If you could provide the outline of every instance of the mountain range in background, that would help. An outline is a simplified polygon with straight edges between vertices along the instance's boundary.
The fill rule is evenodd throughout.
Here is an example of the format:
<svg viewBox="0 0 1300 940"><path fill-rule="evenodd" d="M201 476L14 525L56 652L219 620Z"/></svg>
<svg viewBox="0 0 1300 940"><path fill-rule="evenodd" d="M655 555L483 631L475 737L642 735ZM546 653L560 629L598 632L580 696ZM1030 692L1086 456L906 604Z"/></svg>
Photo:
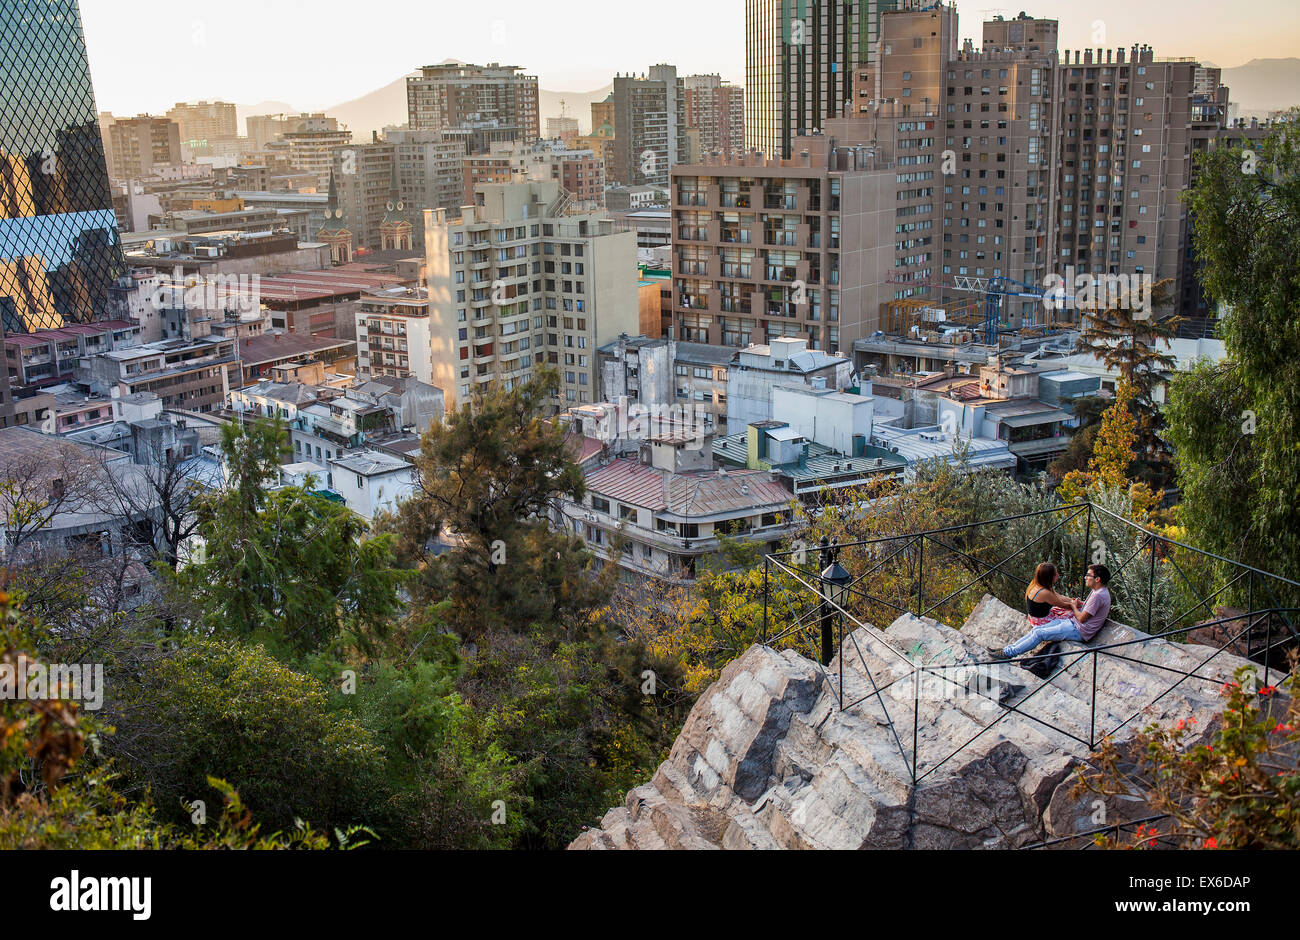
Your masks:
<svg viewBox="0 0 1300 940"><path fill-rule="evenodd" d="M386 126L406 125L408 119L406 85L406 78L421 74L416 70L362 96L324 109L325 114L336 119L352 131L354 142L368 142L376 131L381 133ZM613 88L612 82L601 88L589 91L555 91L539 88L540 129L544 135L547 118L565 116L578 118L581 133L591 133L590 104L607 98ZM288 103L277 101L265 101L250 105L236 105L240 133L246 133L245 118L256 115L298 114L302 112ZM464 64L457 60L449 59L437 64Z"/></svg>
<svg viewBox="0 0 1300 940"><path fill-rule="evenodd" d="M1222 80L1229 88L1231 101L1239 105L1239 115L1243 117L1264 117L1268 112L1300 105L1300 57L1273 59L1254 59L1241 66L1222 69Z"/></svg>
<svg viewBox="0 0 1300 940"><path fill-rule="evenodd" d="M1231 101L1239 106L1239 115L1243 117L1264 117L1268 112L1300 105L1300 57L1278 59L1254 59L1241 66L1222 70L1222 81L1230 87ZM337 119L351 130L356 142L365 142L388 125L403 125L407 122L406 75L367 94L324 110L326 114ZM581 133L590 133L590 103L605 100L612 90L612 83L590 91L554 91L539 89L541 129L544 134L547 118L561 116L562 102L565 115L578 118ZM249 115L272 114L298 114L299 110L284 102L266 101L237 108L241 133L245 130L244 119ZM443 64L461 64L454 60L446 60Z"/></svg>

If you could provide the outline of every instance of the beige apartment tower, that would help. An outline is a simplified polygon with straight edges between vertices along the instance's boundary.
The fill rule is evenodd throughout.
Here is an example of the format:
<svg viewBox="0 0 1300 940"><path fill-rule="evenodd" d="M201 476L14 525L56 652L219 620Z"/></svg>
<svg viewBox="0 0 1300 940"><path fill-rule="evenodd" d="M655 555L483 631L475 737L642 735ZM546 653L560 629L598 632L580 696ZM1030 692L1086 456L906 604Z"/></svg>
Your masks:
<svg viewBox="0 0 1300 940"><path fill-rule="evenodd" d="M597 348L624 333L635 333L639 322L635 233L616 233L604 213L562 215L569 195L555 181L531 181L523 183L479 185L475 205L463 207L460 220L451 220L443 210L425 211L425 241L429 281L429 340L432 362L430 382L444 390L448 408L457 408L494 379L509 387L532 378L543 365L559 371L561 382L556 408L599 401Z"/></svg>
<svg viewBox="0 0 1300 940"><path fill-rule="evenodd" d="M468 65L435 65L422 68L421 75L407 78L407 96L409 127L414 130L436 130L443 131L491 124L506 131L506 139L532 141L540 136L538 85L537 77L522 74L522 68L492 63L486 66Z"/></svg>

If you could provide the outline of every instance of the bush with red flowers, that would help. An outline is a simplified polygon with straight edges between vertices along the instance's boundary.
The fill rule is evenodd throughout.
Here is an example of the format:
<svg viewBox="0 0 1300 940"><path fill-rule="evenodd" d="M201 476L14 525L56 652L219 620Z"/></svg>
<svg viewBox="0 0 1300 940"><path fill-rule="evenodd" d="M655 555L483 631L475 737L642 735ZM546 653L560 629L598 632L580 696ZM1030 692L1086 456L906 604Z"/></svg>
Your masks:
<svg viewBox="0 0 1300 940"><path fill-rule="evenodd" d="M1253 667L1239 668L1234 681L1222 685L1223 709L1210 725L1211 739L1198 728L1194 718L1183 719L1171 726L1150 725L1122 747L1107 739L1098 750L1090 767L1079 768L1075 796L1090 792L1104 796L1140 797L1155 814L1168 814L1159 824L1097 837L1102 847L1139 848L1173 845L1211 849L1300 849L1300 694L1300 677L1295 670L1279 685L1261 686Z"/></svg>

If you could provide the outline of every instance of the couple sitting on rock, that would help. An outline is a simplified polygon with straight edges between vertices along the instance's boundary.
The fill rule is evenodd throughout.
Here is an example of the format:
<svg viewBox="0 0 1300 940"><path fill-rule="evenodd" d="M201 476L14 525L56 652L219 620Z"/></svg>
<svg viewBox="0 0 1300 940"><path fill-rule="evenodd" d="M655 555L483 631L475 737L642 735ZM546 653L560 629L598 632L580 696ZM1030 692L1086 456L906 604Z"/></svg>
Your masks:
<svg viewBox="0 0 1300 940"><path fill-rule="evenodd" d="M1062 641L1089 642L1105 627L1111 608L1111 597L1108 587L1110 572L1105 565L1095 564L1088 567L1084 582L1090 592L1086 602L1056 594L1054 589L1059 578L1059 571L1053 563L1043 563L1037 567L1034 579L1025 592L1030 631L1014 643L994 653L1004 658L1013 658L1026 654L1044 643Z"/></svg>

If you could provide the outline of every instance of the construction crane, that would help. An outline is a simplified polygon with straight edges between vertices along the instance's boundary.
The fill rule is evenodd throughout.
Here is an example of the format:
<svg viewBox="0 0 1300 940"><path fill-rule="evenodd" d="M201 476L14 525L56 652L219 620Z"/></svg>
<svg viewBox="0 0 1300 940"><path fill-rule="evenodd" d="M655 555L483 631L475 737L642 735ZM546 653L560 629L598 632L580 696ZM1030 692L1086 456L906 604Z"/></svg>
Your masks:
<svg viewBox="0 0 1300 940"><path fill-rule="evenodd" d="M986 345L998 345L1002 319L1003 298L1009 297L1042 300L1045 294L1044 289L1004 276L997 276L990 278L963 276L953 276L953 289L959 291L984 294L984 335Z"/></svg>
<svg viewBox="0 0 1300 940"><path fill-rule="evenodd" d="M933 288L939 291L974 293L984 295L984 344L996 346L999 341L1003 309L1003 299L1008 297L1030 299L1041 302L1048 294L1047 290L1005 276L981 277L954 275L950 280L930 281L907 280L900 278L890 278L888 282L904 284L915 287Z"/></svg>

